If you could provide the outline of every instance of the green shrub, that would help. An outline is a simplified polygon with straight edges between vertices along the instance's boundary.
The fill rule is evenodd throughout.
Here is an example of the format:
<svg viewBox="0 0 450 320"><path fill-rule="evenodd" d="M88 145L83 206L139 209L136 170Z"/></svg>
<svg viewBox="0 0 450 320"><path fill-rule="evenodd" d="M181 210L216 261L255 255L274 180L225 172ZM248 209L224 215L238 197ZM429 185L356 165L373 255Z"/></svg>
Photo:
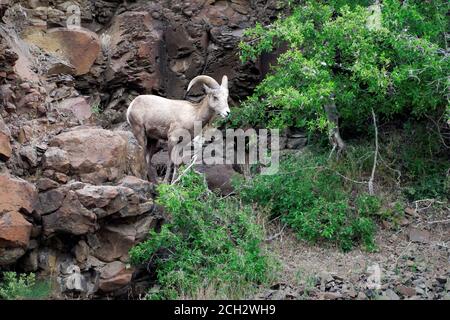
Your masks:
<svg viewBox="0 0 450 320"><path fill-rule="evenodd" d="M277 65L256 89L253 95L243 102L241 108L236 108L231 115L231 126L262 126L276 128L303 127L312 131L321 131L329 126L323 105L330 103L333 96L341 121L341 129L353 132L367 132L367 122L371 120L371 108L382 119L392 120L395 116L399 120L428 115L442 115L447 105L449 59L445 52L445 33L449 26L447 1L441 0L427 2L416 0L405 1L391 0L382 1L379 26L374 27L367 22L378 15L370 12L367 7L375 1L359 1L341 0L323 1L309 0L293 10L292 14L265 27L260 24L246 31L247 40L241 43L242 61L256 59L262 52L270 52L282 44L286 45L287 51L278 58Z"/></svg>
<svg viewBox="0 0 450 320"><path fill-rule="evenodd" d="M15 272L3 272L3 279L0 283L0 298L5 300L26 299L41 299L45 298L49 296L51 290L49 282L45 281L36 281L35 273L17 275Z"/></svg>
<svg viewBox="0 0 450 320"><path fill-rule="evenodd" d="M375 227L372 217L376 216L380 208L380 200L363 192L355 200L350 186L346 186L346 181L334 171L333 165L324 154L311 153L296 157L287 158L280 163L280 173L271 176L257 175L250 181L243 181L238 185L240 197L247 203L256 203L260 206L269 208L273 216L281 216L282 220L295 230L299 238L314 242L319 241L328 241L336 243L345 251L350 250L355 243L361 242L369 251L375 248L373 238Z"/></svg>
<svg viewBox="0 0 450 320"><path fill-rule="evenodd" d="M151 231L148 239L132 248L130 252L131 262L135 264L148 263L156 267L156 284L149 293L148 297L152 299L172 299L182 297L198 297L203 292L208 292L208 298L239 298L252 291L255 286L269 280L270 261L261 248L263 234L261 229L255 222L255 216L250 207L240 205L238 201L231 198L221 199L208 190L202 177L196 173L190 172L183 176L178 185L158 185L159 196L157 202L171 214L170 221L164 224L159 232Z"/></svg>

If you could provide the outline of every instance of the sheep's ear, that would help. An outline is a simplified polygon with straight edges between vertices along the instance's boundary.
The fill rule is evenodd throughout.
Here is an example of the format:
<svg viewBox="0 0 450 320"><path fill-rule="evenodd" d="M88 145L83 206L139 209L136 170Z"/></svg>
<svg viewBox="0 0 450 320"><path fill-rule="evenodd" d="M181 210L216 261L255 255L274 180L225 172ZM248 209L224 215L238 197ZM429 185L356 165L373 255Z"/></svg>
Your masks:
<svg viewBox="0 0 450 320"><path fill-rule="evenodd" d="M225 74L222 79L221 87L223 88L228 89L228 78Z"/></svg>
<svg viewBox="0 0 450 320"><path fill-rule="evenodd" d="M206 93L206 94L210 94L212 92L211 88L210 88L205 84L203 84L204 89Z"/></svg>

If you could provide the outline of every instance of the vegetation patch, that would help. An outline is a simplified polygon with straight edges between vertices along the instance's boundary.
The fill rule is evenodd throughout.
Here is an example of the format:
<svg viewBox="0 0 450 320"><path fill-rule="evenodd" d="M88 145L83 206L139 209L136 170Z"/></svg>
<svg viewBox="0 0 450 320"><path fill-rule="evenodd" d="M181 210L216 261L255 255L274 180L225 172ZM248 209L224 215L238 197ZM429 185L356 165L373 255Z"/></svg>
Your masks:
<svg viewBox="0 0 450 320"><path fill-rule="evenodd" d="M0 299L11 300L24 299L26 300L43 299L47 298L50 294L51 290L51 286L49 281L37 281L34 273L26 274L21 274L19 275L14 272L3 272L3 278L0 284Z"/></svg>
<svg viewBox="0 0 450 320"><path fill-rule="evenodd" d="M240 197L247 203L255 203L270 210L272 217L280 216L283 222L295 230L299 238L308 240L312 242L321 241L330 241L337 244L345 251L349 250L357 243L362 243L367 250L376 249L373 238L376 228L373 219L378 213L381 208L380 200L376 197L354 188L352 182L347 182L343 176L336 173L339 168L346 161L335 163L328 161L326 154L310 153L299 156L292 156L282 161L279 173L274 175L257 175L251 180L239 182Z"/></svg>
<svg viewBox="0 0 450 320"><path fill-rule="evenodd" d="M135 264L145 263L155 268L155 285L150 291L147 298L152 299L198 298L218 298L235 299L245 297L253 292L257 285L269 282L272 265L270 257L262 250L263 233L261 227L257 224L255 215L251 207L241 205L236 199L230 198L222 199L209 191L202 176L194 172L189 172L175 185L162 184L158 186L159 197L156 201L170 213L170 221L164 224L159 232L151 231L148 239L132 248L130 252L131 262Z"/></svg>

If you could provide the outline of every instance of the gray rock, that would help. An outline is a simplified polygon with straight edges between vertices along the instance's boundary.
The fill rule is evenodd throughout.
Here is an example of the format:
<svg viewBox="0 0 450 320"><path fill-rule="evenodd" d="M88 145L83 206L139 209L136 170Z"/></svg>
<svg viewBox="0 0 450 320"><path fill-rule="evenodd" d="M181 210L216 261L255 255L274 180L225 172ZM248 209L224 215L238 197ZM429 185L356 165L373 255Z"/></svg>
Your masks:
<svg viewBox="0 0 450 320"><path fill-rule="evenodd" d="M286 147L289 149L299 149L305 146L306 146L307 140L307 139L302 137L300 138L288 138L287 140Z"/></svg>
<svg viewBox="0 0 450 320"><path fill-rule="evenodd" d="M422 243L429 243L430 241L430 234L428 231L415 228L411 227L408 231L408 235L409 241L413 242Z"/></svg>
<svg viewBox="0 0 450 320"><path fill-rule="evenodd" d="M388 290L384 291L383 296L387 298L389 299L387 300L400 300L400 297L391 289L386 289Z"/></svg>
<svg viewBox="0 0 450 320"><path fill-rule="evenodd" d="M74 253L76 260L80 263L82 263L86 261L89 255L89 247L85 241L84 240L80 240L77 244L74 249Z"/></svg>
<svg viewBox="0 0 450 320"><path fill-rule="evenodd" d="M22 159L28 163L31 167L34 167L38 165L38 156L36 150L33 146L25 146L20 149L19 153Z"/></svg>

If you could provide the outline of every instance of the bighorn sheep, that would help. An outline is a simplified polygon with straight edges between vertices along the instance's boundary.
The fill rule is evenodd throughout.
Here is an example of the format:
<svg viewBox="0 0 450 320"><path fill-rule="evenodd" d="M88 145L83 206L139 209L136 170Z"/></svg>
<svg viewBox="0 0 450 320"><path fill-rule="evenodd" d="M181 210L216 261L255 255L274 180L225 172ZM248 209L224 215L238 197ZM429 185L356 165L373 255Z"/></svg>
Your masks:
<svg viewBox="0 0 450 320"><path fill-rule="evenodd" d="M193 138L194 124L196 121L201 122L202 127L211 120L213 116L217 114L225 118L230 112L228 101L228 80L227 76L223 76L221 85L215 80L208 76L202 75L194 78L189 84L187 92L195 85L199 83L203 84L206 94L205 98L200 103L194 103L183 100L172 100L153 95L141 95L135 98L128 107L127 114L127 120L135 137L144 150L148 173L149 180L156 183L156 171L151 164L152 157L158 150L158 139L168 140L169 160L164 181L168 183L173 162L171 158L172 150L177 143L184 130L188 130Z"/></svg>

